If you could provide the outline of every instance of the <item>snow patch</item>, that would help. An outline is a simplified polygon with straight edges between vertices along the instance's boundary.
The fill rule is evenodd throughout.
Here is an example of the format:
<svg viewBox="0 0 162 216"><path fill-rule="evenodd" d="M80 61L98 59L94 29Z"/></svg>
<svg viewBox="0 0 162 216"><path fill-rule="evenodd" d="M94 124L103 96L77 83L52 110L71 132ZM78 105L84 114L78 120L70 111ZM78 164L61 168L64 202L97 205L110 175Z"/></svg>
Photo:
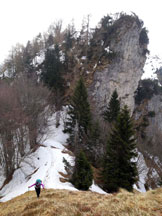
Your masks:
<svg viewBox="0 0 162 216"><path fill-rule="evenodd" d="M156 56L149 56L146 61L144 68L144 72L141 78L142 79L149 79L147 78L153 79L157 79L156 70L160 68L162 65L162 59L159 57L155 55Z"/></svg>
<svg viewBox="0 0 162 216"><path fill-rule="evenodd" d="M46 188L51 189L49 188L58 189L65 189L77 191L71 183L67 182L64 183L60 181L60 176L61 178L60 172L67 174L64 167L63 158L64 158L73 166L75 158L66 153L62 153L67 149L65 148L66 144L67 134L63 134L63 129L64 119L66 115L66 107L63 112L60 113L61 117L60 125L57 129L55 126L55 118L56 114L52 115L50 119L50 125L48 129L49 133L47 135L46 139L38 149L23 160L20 165L20 168L15 171L12 179L8 184L4 186L0 193L1 198L0 201L3 202L7 201L28 191L28 186L32 185L38 178L41 179ZM105 194L105 192L93 183L90 189L92 191L99 192L97 193ZM33 186L30 190L34 190ZM3 180L1 176L1 180Z"/></svg>
<svg viewBox="0 0 162 216"><path fill-rule="evenodd" d="M38 56L35 56L34 60L33 58L33 64L34 66L38 66L38 65L42 64L45 59L45 52L42 50L41 52L36 55Z"/></svg>
<svg viewBox="0 0 162 216"><path fill-rule="evenodd" d="M82 60L86 60L86 56L82 56L81 58Z"/></svg>
<svg viewBox="0 0 162 216"><path fill-rule="evenodd" d="M65 61L65 55L62 50L59 52L60 56L60 60L63 64Z"/></svg>
<svg viewBox="0 0 162 216"><path fill-rule="evenodd" d="M138 156L137 165L139 176L138 186L139 187L135 186L134 187L141 192L146 192L145 185L147 177L147 172L148 174L149 169L146 164L145 161L145 160L141 152L138 152Z"/></svg>
<svg viewBox="0 0 162 216"><path fill-rule="evenodd" d="M113 52L110 48L109 46L104 49L107 53L113 53Z"/></svg>
<svg viewBox="0 0 162 216"><path fill-rule="evenodd" d="M96 63L93 68L94 70L97 66L97 65Z"/></svg>
<svg viewBox="0 0 162 216"><path fill-rule="evenodd" d="M108 194L106 192L102 190L99 186L94 183L94 180L92 185L89 189L90 191L95 192L102 194Z"/></svg>

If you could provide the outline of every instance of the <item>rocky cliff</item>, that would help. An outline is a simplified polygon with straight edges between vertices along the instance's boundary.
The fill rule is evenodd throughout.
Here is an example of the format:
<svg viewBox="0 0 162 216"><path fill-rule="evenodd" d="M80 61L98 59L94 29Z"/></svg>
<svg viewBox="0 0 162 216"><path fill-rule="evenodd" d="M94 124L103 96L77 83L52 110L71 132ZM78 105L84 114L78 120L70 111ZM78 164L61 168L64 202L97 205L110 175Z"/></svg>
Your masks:
<svg viewBox="0 0 162 216"><path fill-rule="evenodd" d="M139 173L139 178L142 178L145 183L145 189L156 187L162 173L161 163L162 159L162 146L161 142L162 138L162 95L154 95L150 100L143 100L139 106L135 106L134 94L138 87L139 82L143 73L143 69L146 60L147 46L146 40L141 40L141 34L143 34L143 29L139 19L135 16L126 16L122 17L114 23L114 30L110 37L108 49L110 51L114 54L113 58L104 63L101 68L97 68L93 75L93 81L89 88L89 95L95 116L100 116L104 108L108 103L114 90L117 90L122 105L126 104L132 112L136 111L134 115L138 126L138 124L142 124L142 129L138 134L138 149L143 158L143 162L138 162L141 167L144 163L146 168L142 168L142 172Z"/></svg>
<svg viewBox="0 0 162 216"><path fill-rule="evenodd" d="M137 88L139 80L140 80L143 72L143 69L146 59L145 51L147 50L147 45L144 43L140 43L140 37L142 30L142 25L137 17L129 16L124 16L117 20L114 24L114 30L111 35L111 39L109 45L109 50L114 53L114 57L111 62L109 61L105 64L103 70L97 69L94 74L93 82L89 88L89 93L91 100L94 105L95 109L95 113L101 113L103 107L107 105L109 101L113 91L116 89L121 100L122 104L127 104L131 111L132 112L134 108L134 93Z"/></svg>
<svg viewBox="0 0 162 216"><path fill-rule="evenodd" d="M153 95L153 97L148 100L148 99L143 100L142 103L135 108L134 116L136 120L137 126L138 142L138 147L139 151L143 153L145 163L147 167L147 171L145 168L145 181L147 186L153 188L155 188L158 184L162 176L162 142L161 144L162 136L162 94L157 94L159 95Z"/></svg>

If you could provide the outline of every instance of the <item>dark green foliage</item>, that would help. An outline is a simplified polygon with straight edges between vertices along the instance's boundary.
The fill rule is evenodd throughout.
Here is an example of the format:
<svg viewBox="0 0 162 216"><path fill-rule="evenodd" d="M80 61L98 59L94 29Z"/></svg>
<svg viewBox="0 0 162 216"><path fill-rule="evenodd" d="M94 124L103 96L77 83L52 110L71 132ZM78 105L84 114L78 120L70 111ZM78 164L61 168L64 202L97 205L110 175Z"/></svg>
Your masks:
<svg viewBox="0 0 162 216"><path fill-rule="evenodd" d="M108 27L112 25L112 16L111 18L108 14L107 16L105 16L102 18L100 24L101 22L101 27L103 27L105 29L109 28Z"/></svg>
<svg viewBox="0 0 162 216"><path fill-rule="evenodd" d="M141 124L140 125L141 130L140 133L141 137L143 140L146 139L146 135L145 128L149 126L149 122L148 115L144 115L142 120L143 120Z"/></svg>
<svg viewBox="0 0 162 216"><path fill-rule="evenodd" d="M120 111L120 102L118 98L118 94L116 90L115 90L112 95L108 105L106 108L106 109L103 114L104 120L108 121L110 123L114 121L114 119L115 121Z"/></svg>
<svg viewBox="0 0 162 216"><path fill-rule="evenodd" d="M139 39L139 44L142 45L148 45L149 44L148 31L148 29L147 31L145 27L143 28L142 28ZM148 49L146 47L143 51L143 55L149 54L150 53Z"/></svg>
<svg viewBox="0 0 162 216"><path fill-rule="evenodd" d="M140 104L144 99L148 99L148 100L152 98L154 94L155 95L160 94L162 93L162 86L161 88L158 84L158 80L144 79L146 80L141 80L139 83L139 85L135 93L135 102L136 104Z"/></svg>
<svg viewBox="0 0 162 216"><path fill-rule="evenodd" d="M83 141L83 139L82 139L84 135L88 135L88 130L90 129L91 125L91 121L90 104L89 106L87 91L82 78L78 81L78 82L74 91L74 93L72 97L71 98L68 114L69 116L65 124L65 128L64 132L70 133L69 144L74 144L74 140L76 136L76 132L78 137L79 135L79 141Z"/></svg>
<svg viewBox="0 0 162 216"><path fill-rule="evenodd" d="M47 49L45 56L44 67L42 75L42 79L47 86L51 89L57 91L63 92L64 90L63 70L63 65L60 60L60 56L58 44L57 46L56 44L54 49L52 48Z"/></svg>
<svg viewBox="0 0 162 216"><path fill-rule="evenodd" d="M109 47L112 36L112 35L114 32L113 18L108 15L102 18L100 22L100 28L96 28L92 35L93 35L90 40L90 45L88 49L87 56L88 60L95 60L95 62L103 60L104 62L104 59L111 61L116 57L116 53L112 50L108 51L105 50Z"/></svg>
<svg viewBox="0 0 162 216"><path fill-rule="evenodd" d="M115 123L109 138L108 141L106 154L104 158L103 172L102 173L104 184L104 189L109 192L114 192L118 191L119 188L124 188L128 190L128 191L132 191L133 189L133 185L136 181L137 173L136 163L131 160L137 156L135 149L136 148L136 144L134 136L135 131L134 133L133 123L130 117L130 115L127 106L125 106L122 110L117 119Z"/></svg>
<svg viewBox="0 0 162 216"><path fill-rule="evenodd" d="M105 43L105 46L108 46L110 41L110 39L112 35L113 31L114 33L113 18L108 15L106 16L104 16L101 20L100 22L101 26L100 31L102 38L102 39Z"/></svg>
<svg viewBox="0 0 162 216"><path fill-rule="evenodd" d="M148 44L149 42L148 34L148 30L145 29L147 28L142 28L139 39L139 43L143 45L144 44Z"/></svg>
<svg viewBox="0 0 162 216"><path fill-rule="evenodd" d="M65 165L65 170L66 168L71 166L69 162L63 157L63 162Z"/></svg>
<svg viewBox="0 0 162 216"><path fill-rule="evenodd" d="M106 52L106 50L104 55L111 61L118 55L116 53L112 51L108 52Z"/></svg>
<svg viewBox="0 0 162 216"><path fill-rule="evenodd" d="M155 117L155 111L149 111L148 113L148 117L152 117L150 118Z"/></svg>
<svg viewBox="0 0 162 216"><path fill-rule="evenodd" d="M75 49L71 49L76 47L73 45L75 44L76 46L75 42L76 38L75 40L75 35L76 33L74 25L69 25L67 29L65 30L63 46L62 47L64 51L64 56L65 60L64 61L64 65L66 72L72 72L74 67L75 67L75 58L73 53Z"/></svg>
<svg viewBox="0 0 162 216"><path fill-rule="evenodd" d="M81 152L76 156L74 172L71 179L71 182L77 189L82 190L88 190L91 185L92 185L93 175L92 169L89 162L88 161L83 151L79 151Z"/></svg>
<svg viewBox="0 0 162 216"><path fill-rule="evenodd" d="M30 42L29 40L25 48L24 49L23 55L23 59L25 71L26 72L28 76L32 74L30 73L32 73L34 69L32 63L34 57L33 52L33 48L31 43Z"/></svg>
<svg viewBox="0 0 162 216"><path fill-rule="evenodd" d="M99 123L97 122L95 122L91 128L91 141L94 142L98 141L99 143L100 135L100 130Z"/></svg>
<svg viewBox="0 0 162 216"><path fill-rule="evenodd" d="M69 134L69 138L67 140L67 144L68 142L70 148L76 153L79 149L83 149L86 154L87 158L93 163L95 164L100 160L100 156L99 152L96 152L96 150L102 143L102 141L100 135L100 131L99 124L98 122L94 123L93 123L91 115L90 106L88 100L88 98L87 91L82 78L80 78L80 79L77 83L74 93L71 98L70 103L68 110L68 116L65 123L64 128L64 132Z"/></svg>
<svg viewBox="0 0 162 216"><path fill-rule="evenodd" d="M116 139L115 138L115 136L112 137L112 134L109 142L108 140L107 146L106 153L104 157L103 166L102 176L104 189L105 190L108 192L117 192L119 188L118 182L119 170L119 166L117 158L118 158L118 154L117 150L118 142L120 141L116 140L112 140L112 139Z"/></svg>
<svg viewBox="0 0 162 216"><path fill-rule="evenodd" d="M51 33L48 37L48 40L47 38L45 45L46 43L46 48L48 48L54 44L54 38L52 34Z"/></svg>
<svg viewBox="0 0 162 216"><path fill-rule="evenodd" d="M88 151L86 151L86 154L88 158L95 167L99 167L101 164L101 156L99 151L98 151L101 147L103 143L103 140L101 138L101 132L98 120L97 122L92 123L91 130L90 128L88 139L87 145L88 147Z"/></svg>
<svg viewBox="0 0 162 216"><path fill-rule="evenodd" d="M66 32L64 38L65 36L65 50L68 51L71 47L72 49L73 44L75 31L70 29L69 28Z"/></svg>
<svg viewBox="0 0 162 216"><path fill-rule="evenodd" d="M63 162L65 166L64 167L67 173L67 174L71 176L73 172L73 168L71 164L63 157Z"/></svg>

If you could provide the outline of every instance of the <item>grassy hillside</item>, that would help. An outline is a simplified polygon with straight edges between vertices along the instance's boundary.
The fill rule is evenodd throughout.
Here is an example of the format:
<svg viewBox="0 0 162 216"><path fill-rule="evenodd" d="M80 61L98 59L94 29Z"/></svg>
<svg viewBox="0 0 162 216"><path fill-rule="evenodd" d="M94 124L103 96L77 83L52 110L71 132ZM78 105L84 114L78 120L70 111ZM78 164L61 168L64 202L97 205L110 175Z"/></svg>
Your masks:
<svg viewBox="0 0 162 216"><path fill-rule="evenodd" d="M34 216L36 215L45 216L102 216L162 216L162 188L159 189L147 192L148 193L136 193L136 194L125 192L127 191L121 190L120 193L109 195L102 195L97 193L91 192L77 192L65 190L46 190L42 191L40 199L37 199L34 191L28 192L9 201L4 203L0 203L0 216Z"/></svg>

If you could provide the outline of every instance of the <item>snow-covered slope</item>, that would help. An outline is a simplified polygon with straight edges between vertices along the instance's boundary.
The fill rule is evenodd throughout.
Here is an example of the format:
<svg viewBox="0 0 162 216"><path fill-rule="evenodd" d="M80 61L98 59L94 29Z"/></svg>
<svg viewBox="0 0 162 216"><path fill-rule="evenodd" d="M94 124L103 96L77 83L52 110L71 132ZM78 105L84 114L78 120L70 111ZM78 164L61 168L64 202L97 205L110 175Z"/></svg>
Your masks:
<svg viewBox="0 0 162 216"><path fill-rule="evenodd" d="M67 135L62 132L63 128L63 117L64 113L62 113L62 117L60 126L57 129L54 125L55 121L55 116L52 116L49 128L50 133L48 134L47 138L37 150L26 157L20 164L20 168L15 171L12 180L6 185L3 188L0 192L1 200L3 202L11 199L28 191L28 186L32 185L38 178L42 180L46 188L77 190L71 183L66 182L64 183L60 181L60 177L62 177L58 172L66 173L63 161L63 156L70 164L74 164L74 157L73 157L66 153L63 153L66 149L64 145L66 144ZM93 183L93 184L89 190L101 193L106 193L97 186ZM33 186L30 190L34 190Z"/></svg>
<svg viewBox="0 0 162 216"><path fill-rule="evenodd" d="M148 56L144 67L144 72L141 78L142 79L157 79L156 71L162 66L162 59L160 57L156 56Z"/></svg>

